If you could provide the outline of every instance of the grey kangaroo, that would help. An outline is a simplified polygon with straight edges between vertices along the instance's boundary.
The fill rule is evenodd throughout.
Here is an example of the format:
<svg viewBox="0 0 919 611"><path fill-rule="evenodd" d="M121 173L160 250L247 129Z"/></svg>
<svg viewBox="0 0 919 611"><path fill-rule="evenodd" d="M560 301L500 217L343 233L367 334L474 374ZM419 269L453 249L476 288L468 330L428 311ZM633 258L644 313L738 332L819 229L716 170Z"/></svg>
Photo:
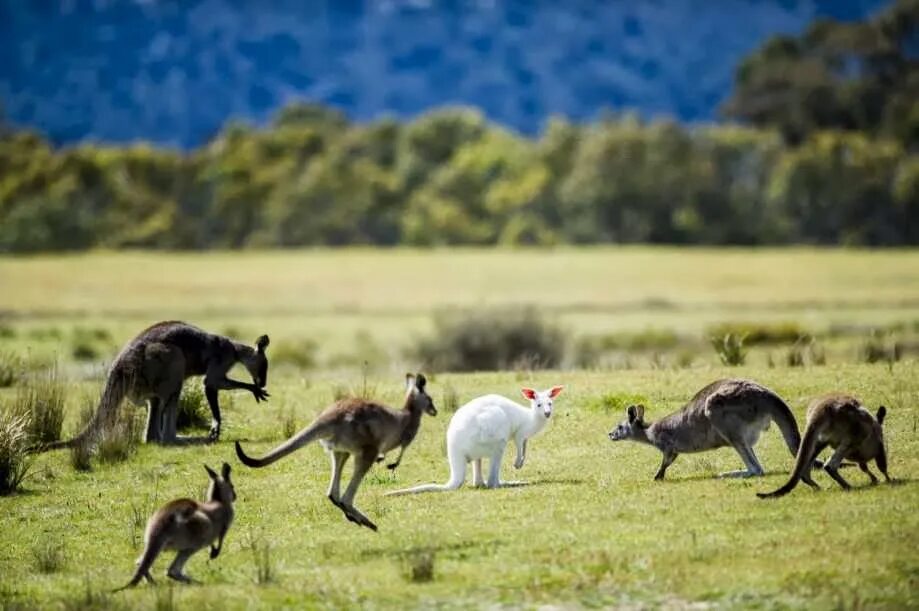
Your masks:
<svg viewBox="0 0 919 611"><path fill-rule="evenodd" d="M245 454L240 444L236 441L236 452L241 462L250 467L264 467L318 439L331 455L332 473L327 495L331 502L341 510L349 521L376 531L377 526L353 506L354 497L363 478L378 457L398 447L399 454L395 462L387 466L392 470L398 466L405 450L417 434L423 411L434 417L437 412L433 401L425 391L426 379L421 373L406 376L407 392L403 408L397 411L367 400L354 398L339 400L324 410L312 423L262 458L252 458ZM343 467L351 455L356 456L353 476L344 494L340 496L340 481Z"/></svg>
<svg viewBox="0 0 919 611"><path fill-rule="evenodd" d="M149 402L145 442L173 444L190 441L177 437L176 423L179 397L184 381L191 376L204 375L205 394L212 414L212 426L208 435L211 441L218 440L221 430L221 418L218 396L220 390L241 389L251 392L258 403L270 396L264 389L267 383L268 362L265 350L270 343L267 335L260 336L254 348L208 332L184 322L168 321L158 323L144 330L124 347L112 363L97 410L89 424L74 438L49 444L37 449L49 450L93 442L101 431L114 425L118 408L126 397L141 406L145 400ZM226 374L237 363L242 363L253 379L252 384L231 380Z"/></svg>
<svg viewBox="0 0 919 611"><path fill-rule="evenodd" d="M206 501L202 503L188 498L173 500L158 510L148 521L144 537L145 548L137 562L137 567L131 580L119 590L135 586L143 578L151 583L155 582L149 571L160 553L166 550L176 550L177 554L167 571L167 576L175 580L188 583L192 581L184 572L184 565L193 554L206 546L211 545L210 559L217 558L222 548L223 542L234 516L233 503L236 499L235 489L230 479L230 465L224 462L220 476L205 464L210 480Z"/></svg>
<svg viewBox="0 0 919 611"><path fill-rule="evenodd" d="M759 498L778 497L787 494L802 480L818 490L818 485L803 476L813 467L816 456L828 446L836 449L823 469L845 490L852 488L838 471L844 459L853 460L869 477L873 486L878 480L868 467L868 462L873 459L888 483L890 479L887 472L887 457L882 427L887 411L886 406L880 406L875 417L854 397L842 394L831 394L814 400L808 408L808 420L801 445L797 454L795 467L789 479L783 486L769 493L758 493Z"/></svg>
<svg viewBox="0 0 919 611"><path fill-rule="evenodd" d="M791 411L784 401L773 392L755 382L741 379L727 379L716 381L703 388L680 410L651 424L644 421L644 405L632 405L627 408L627 418L609 433L611 441L630 440L649 444L659 449L664 456L654 480L662 480L667 469L680 453L694 453L729 446L736 450L746 466L745 470L722 473L720 477L739 477L760 476L765 473L752 449L761 433L768 428L770 421L776 422L792 455L796 455L800 441L799 429ZM805 470L801 477L809 481L809 475Z"/></svg>

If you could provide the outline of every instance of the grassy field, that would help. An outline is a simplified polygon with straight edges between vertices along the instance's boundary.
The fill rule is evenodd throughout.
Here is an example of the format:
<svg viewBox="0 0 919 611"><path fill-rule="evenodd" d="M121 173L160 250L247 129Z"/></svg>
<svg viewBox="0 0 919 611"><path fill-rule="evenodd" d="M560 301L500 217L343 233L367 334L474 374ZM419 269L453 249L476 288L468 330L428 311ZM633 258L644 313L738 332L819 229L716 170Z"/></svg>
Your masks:
<svg viewBox="0 0 919 611"><path fill-rule="evenodd" d="M919 604L919 361L908 350L899 361L864 363L856 356L863 329L903 329L908 343L919 319L919 251L721 250L626 248L556 251L369 251L183 255L116 254L0 259L0 353L59 359L68 385L66 432L73 431L84 399L98 392L102 362L142 327L158 319L181 318L253 339L261 331L272 335L272 350L289 337L317 342L316 365L272 369L270 402L259 405L243 394L225 398L223 441L212 446L191 448L142 447L126 461L76 472L64 451L38 457L21 493L0 498L0 608L272 608L541 607L916 608ZM418 367L402 350L414 334L429 331L435 310L532 303L576 336L666 329L686 337L694 358L682 367L641 355L624 367L430 375L429 390L442 414L427 419L396 474L374 468L356 502L380 527L379 534L357 528L324 498L329 462L319 446L310 446L267 469L249 471L234 458L231 441L244 438L252 453L267 450L282 439L291 419L299 428L344 390L358 390L397 405L405 367ZM763 502L753 494L782 482L793 461L774 426L763 436L756 450L769 475L759 480L718 480L713 475L742 466L732 449L679 457L663 482L651 481L661 459L654 448L608 441L606 434L631 402L644 401L652 420L678 407L704 384L724 375L751 377L774 389L791 404L801 423L807 400L827 390L844 390L890 409L885 428L894 484L869 487L858 469L844 471L857 490L844 494L826 475L818 474L820 493L801 487L783 499ZM520 385L566 384L548 430L529 444L527 465L515 472L507 454L502 475L531 482L526 487L386 498L386 490L447 478L444 436L452 408L480 394L494 391L518 398ZM130 576L146 515L175 496L201 496L207 481L202 462L215 467L225 460L234 465L238 515L220 559L194 556L187 568L200 585L147 588L107 595ZM709 325L727 321L793 322L816 333L830 349L826 365L787 368L781 359L767 366L769 350L778 355L786 346L758 348L744 367L724 368L704 341ZM363 381L355 342L381 346L383 362ZM95 337L97 356L74 360L74 343L80 334ZM43 573L36 558L59 545L61 567ZM411 579L412 567L433 566L433 580ZM16 385L0 391L0 404L16 395ZM162 557L153 572L159 576L169 562Z"/></svg>

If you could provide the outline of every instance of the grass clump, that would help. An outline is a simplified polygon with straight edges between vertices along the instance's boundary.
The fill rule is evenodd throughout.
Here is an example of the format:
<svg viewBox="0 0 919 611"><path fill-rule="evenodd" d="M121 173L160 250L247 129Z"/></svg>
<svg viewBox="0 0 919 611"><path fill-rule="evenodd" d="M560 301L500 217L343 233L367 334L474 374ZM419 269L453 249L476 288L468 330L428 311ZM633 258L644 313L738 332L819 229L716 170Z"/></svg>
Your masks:
<svg viewBox="0 0 919 611"><path fill-rule="evenodd" d="M201 429L210 427L211 416L203 385L199 384L188 384L183 387L180 395L176 420L176 426L178 430Z"/></svg>
<svg viewBox="0 0 919 611"><path fill-rule="evenodd" d="M107 329L100 328L75 327L72 332L71 343L71 354L75 360L94 360L102 357L112 343L112 338Z"/></svg>
<svg viewBox="0 0 919 611"><path fill-rule="evenodd" d="M29 444L29 414L21 414L9 409L0 409L0 496L11 494L19 489L28 472L31 465L31 460L28 452Z"/></svg>
<svg viewBox="0 0 919 611"><path fill-rule="evenodd" d="M729 334L739 337L744 337L746 345L793 343L807 338L811 335L797 323L793 322L761 323L743 322L725 322L710 326L707 330L707 335L711 337L724 337Z"/></svg>
<svg viewBox="0 0 919 611"><path fill-rule="evenodd" d="M404 562L405 568L404 573L407 580L413 583L426 583L432 581L435 576L435 569L436 551L429 548L419 548L410 550L404 555Z"/></svg>
<svg viewBox="0 0 919 611"><path fill-rule="evenodd" d="M897 341L891 341L877 333L872 333L869 337L864 340L858 349L858 359L863 362L871 364L881 362L892 364L899 361L902 356L902 345Z"/></svg>
<svg viewBox="0 0 919 611"><path fill-rule="evenodd" d="M97 448L97 452L100 462L107 464L112 464L125 461L135 453L140 440L141 430L143 426L142 419L135 410L121 410L115 423L112 427L104 431L100 436Z"/></svg>
<svg viewBox="0 0 919 611"><path fill-rule="evenodd" d="M66 559L65 555L63 542L49 539L44 539L35 544L32 549L33 564L36 570L42 574L52 574L58 572L64 565Z"/></svg>
<svg viewBox="0 0 919 611"><path fill-rule="evenodd" d="M16 413L28 415L28 432L31 442L38 445L50 443L61 439L64 416L66 389L65 381L61 379L56 366L52 366L45 372L40 374L18 390L13 405L13 409Z"/></svg>
<svg viewBox="0 0 919 611"><path fill-rule="evenodd" d="M0 351L0 388L5 388L13 386L22 376L23 363L21 359L15 354L9 351Z"/></svg>
<svg viewBox="0 0 919 611"><path fill-rule="evenodd" d="M588 399L585 405L586 409L593 412L600 412L606 414L613 414L624 413L627 407L631 405L643 404L647 404L648 398L642 395L633 393L605 393Z"/></svg>
<svg viewBox="0 0 919 611"><path fill-rule="evenodd" d="M264 585L274 582L276 578L274 567L271 556L271 547L269 543L260 538L256 539L250 532L249 539L249 548L252 555L252 560L255 571L255 583L259 585Z"/></svg>
<svg viewBox="0 0 919 611"><path fill-rule="evenodd" d="M530 369L550 368L559 366L564 356L564 334L559 327L545 320L533 308L498 310L473 314L451 315L440 314L435 317L433 335L420 339L410 351L411 357L425 364L425 368L443 371L488 371L517 368L522 362Z"/></svg>
<svg viewBox="0 0 919 611"><path fill-rule="evenodd" d="M710 339L711 344L715 350L722 364L729 366L739 366L744 364L746 360L747 351L744 346L746 337L743 335L737 335L733 333L728 333L722 336L715 336Z"/></svg>

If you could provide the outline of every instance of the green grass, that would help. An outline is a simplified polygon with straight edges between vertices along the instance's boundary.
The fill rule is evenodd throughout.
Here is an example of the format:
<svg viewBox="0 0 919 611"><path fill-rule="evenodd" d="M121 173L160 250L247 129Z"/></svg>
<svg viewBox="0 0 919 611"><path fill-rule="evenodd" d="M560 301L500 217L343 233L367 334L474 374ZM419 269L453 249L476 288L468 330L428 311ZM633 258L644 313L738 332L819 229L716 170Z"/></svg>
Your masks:
<svg viewBox="0 0 919 611"><path fill-rule="evenodd" d="M189 255L113 254L0 259L0 284L21 289L0 292L0 310L11 314L0 346L32 362L57 353L68 372L65 433L76 430L82 396L97 396L102 363L75 362L69 352L74 327L104 329L118 346L155 319L185 318L217 331L232 327L246 340L266 331L275 340L316 342L317 367L272 367L269 403L257 405L246 393L223 393L224 439L216 445L190 448L141 447L128 460L77 473L65 451L38 456L20 493L0 499L0 607L49 608L113 607L136 608L339 608L609 606L711 605L749 608L906 608L919 606L919 365L913 352L897 363L857 361L861 337L821 337L828 365L787 368L784 344L752 348L745 367L721 367L704 334L712 324L747 322L793 322L812 333L836 324L867 328L919 321L919 251L734 250L613 248L557 251L344 251ZM432 314L441 307L534 304L577 334L673 332L695 357L690 369L652 363L631 350L632 368L429 375L429 390L442 413L425 421L395 475L376 465L357 496L357 506L380 526L379 534L355 527L325 498L329 467L325 454L314 444L263 470L249 470L236 461L231 442L240 438L254 454L278 444L284 430L302 427L341 390L366 388L391 405L400 401L404 338L431 329ZM823 473L815 476L824 489L816 494L803 486L781 500L761 501L754 494L781 483L793 463L775 426L764 435L756 450L769 475L759 480L716 480L713 474L742 467L731 449L678 457L664 482L651 481L661 459L654 448L608 441L606 434L634 399L644 400L652 420L676 408L708 381L730 375L750 376L779 392L792 405L801 423L807 399L832 389L853 392L873 408L882 402L890 409L886 428L893 484L866 488L867 478L855 468L843 472L858 489L845 494ZM386 498L386 490L447 478L444 436L452 407L488 391L519 397L519 386L545 387L566 384L549 429L529 444L526 467L515 472L512 449L505 455L503 477L531 481L528 487ZM202 585L137 589L109 596L105 592L128 581L145 520L155 508L178 496L201 498L208 480L201 463L217 467L225 460L234 466L238 513L220 558L209 562L205 551L190 560L188 570ZM366 353L371 339L388 359L363 382L360 360L334 359L337 354L352 357L352 341ZM50 541L60 543L67 557L55 573L36 569L35 547ZM167 553L153 568L159 578L172 558ZM16 395L13 388L0 390L0 403Z"/></svg>

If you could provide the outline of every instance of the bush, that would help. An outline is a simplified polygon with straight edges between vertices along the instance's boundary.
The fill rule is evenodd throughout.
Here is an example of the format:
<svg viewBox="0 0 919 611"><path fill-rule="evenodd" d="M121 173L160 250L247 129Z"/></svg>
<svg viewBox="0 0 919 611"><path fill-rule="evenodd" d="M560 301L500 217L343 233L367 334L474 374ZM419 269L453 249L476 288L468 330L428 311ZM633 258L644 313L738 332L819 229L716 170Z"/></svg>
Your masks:
<svg viewBox="0 0 919 611"><path fill-rule="evenodd" d="M550 368L560 366L564 353L564 334L560 328L544 320L531 307L520 310L496 310L488 312L457 315L438 314L435 318L435 330L432 336L419 340L410 351L411 357L424 363L425 368L442 371L477 371L515 368L522 363L538 368Z"/></svg>
<svg viewBox="0 0 919 611"><path fill-rule="evenodd" d="M65 383L60 379L56 365L52 367L44 373L40 374L18 390L13 405L13 409L16 413L28 415L28 432L32 444L40 445L50 443L61 439L64 416L65 398Z"/></svg>
<svg viewBox="0 0 919 611"><path fill-rule="evenodd" d="M209 428L211 420L210 409L206 399L204 388L202 384L187 384L182 389L179 400L176 424L178 430Z"/></svg>
<svg viewBox="0 0 919 611"><path fill-rule="evenodd" d="M885 362L889 364L899 361L902 356L902 347L900 343L896 341L891 342L877 333L874 333L862 343L858 350L859 360L868 363Z"/></svg>
<svg viewBox="0 0 919 611"><path fill-rule="evenodd" d="M627 407L631 405L642 404L647 404L648 400L646 396L629 393L613 393L611 392L590 398L587 402L585 406L589 411L601 412L608 415L615 415L624 414Z"/></svg>
<svg viewBox="0 0 919 611"><path fill-rule="evenodd" d="M415 583L425 583L434 580L434 573L436 554L435 550L427 548L411 549L404 555L405 575L408 581Z"/></svg>
<svg viewBox="0 0 919 611"><path fill-rule="evenodd" d="M712 337L710 341L723 364L729 366L739 366L745 363L747 351L744 347L745 336L739 336L732 333L728 333L721 337Z"/></svg>
<svg viewBox="0 0 919 611"><path fill-rule="evenodd" d="M31 465L28 449L29 445L29 415L16 412L10 409L0 409L0 496L11 494L17 490L26 476Z"/></svg>

